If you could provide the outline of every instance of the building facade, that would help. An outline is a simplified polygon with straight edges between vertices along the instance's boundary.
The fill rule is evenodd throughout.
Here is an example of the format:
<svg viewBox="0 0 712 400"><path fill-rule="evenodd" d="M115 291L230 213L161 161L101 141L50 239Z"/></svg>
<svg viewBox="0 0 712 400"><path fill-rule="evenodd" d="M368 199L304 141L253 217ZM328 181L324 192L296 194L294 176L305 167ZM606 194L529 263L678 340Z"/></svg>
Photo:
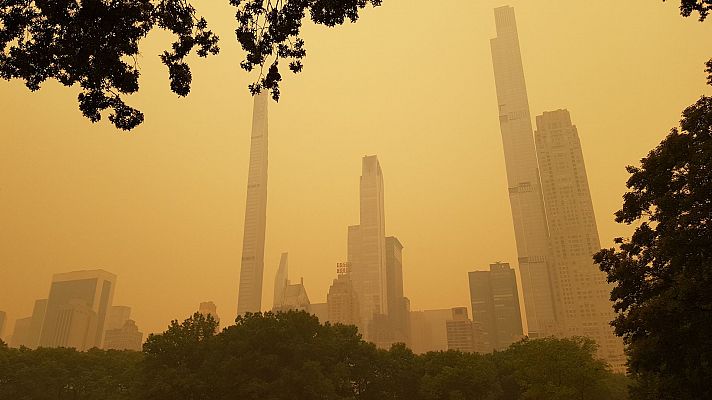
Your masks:
<svg viewBox="0 0 712 400"><path fill-rule="evenodd" d="M347 325L354 325L359 326L360 322L360 315L358 297L356 293L350 276L351 264L347 262L337 264L337 276L330 287L327 297L328 317L328 321L332 323L339 323Z"/></svg>
<svg viewBox="0 0 712 400"><path fill-rule="evenodd" d="M452 318L446 321L446 329L448 350L456 350L464 352L474 352L476 347L475 342L475 333L472 321L469 318L467 307L456 307L451 310L452 314Z"/></svg>
<svg viewBox="0 0 712 400"><path fill-rule="evenodd" d="M278 305L282 304L284 294L286 287L289 283L288 276L288 253L285 252L281 254L278 270L275 276L273 299L273 308Z"/></svg>
<svg viewBox="0 0 712 400"><path fill-rule="evenodd" d="M268 94L266 90L254 96L254 103L249 166L242 252L237 313L241 315L247 312L261 312L261 303L264 267L264 255L266 224L267 191L268 153Z"/></svg>
<svg viewBox="0 0 712 400"><path fill-rule="evenodd" d="M143 335L136 325L135 320L127 319L121 328L107 330L105 334L104 345L104 349L142 351Z"/></svg>
<svg viewBox="0 0 712 400"><path fill-rule="evenodd" d="M387 279L386 264L385 237L384 186L383 174L377 156L365 156L362 160L362 174L360 180L360 224L356 226L350 226L348 230L348 261L351 265L351 279L359 300L361 326L369 327L375 315L388 315ZM365 335L368 339L370 335L367 329Z"/></svg>
<svg viewBox="0 0 712 400"><path fill-rule="evenodd" d="M39 341L39 347L71 347L81 351L96 347L101 347L107 314L112 304L116 280L116 276L103 270L88 270L54 274L47 303L44 321Z"/></svg>
<svg viewBox="0 0 712 400"><path fill-rule="evenodd" d="M614 317L610 296L611 288L604 273L593 263L592 256L601 248L580 140L576 126L572 124L569 112L563 109L537 115L535 136L550 235L551 251L555 275L557 307L560 311L564 334L568 336L585 336L595 339L599 346L599 355L606 359L617 371L625 367L625 359L622 340L614 335L610 322Z"/></svg>
<svg viewBox="0 0 712 400"><path fill-rule="evenodd" d="M473 321L478 324L482 334L482 345L485 351L502 350L523 337L523 331L520 306L515 271L506 263L498 263L490 264L489 271L473 271L468 274Z"/></svg>
<svg viewBox="0 0 712 400"><path fill-rule="evenodd" d="M514 11L513 7L505 6L495 9L495 17L497 37L491 40L491 47L498 104L500 127L503 143L509 193L518 257L529 335L533 337L550 335L558 333L558 327L552 289L552 281L548 256L548 231L542 194L522 60Z"/></svg>

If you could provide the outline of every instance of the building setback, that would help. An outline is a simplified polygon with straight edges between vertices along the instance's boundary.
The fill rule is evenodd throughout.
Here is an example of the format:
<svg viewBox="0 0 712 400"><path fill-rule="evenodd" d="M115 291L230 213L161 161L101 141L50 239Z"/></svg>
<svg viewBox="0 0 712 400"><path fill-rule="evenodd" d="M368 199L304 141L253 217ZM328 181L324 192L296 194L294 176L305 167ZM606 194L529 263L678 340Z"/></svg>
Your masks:
<svg viewBox="0 0 712 400"><path fill-rule="evenodd" d="M52 281L39 343L40 347L70 347L82 351L95 347L101 347L102 343L106 318L112 303L116 280L116 276L103 270L89 270L55 274Z"/></svg>
<svg viewBox="0 0 712 400"><path fill-rule="evenodd" d="M328 321L332 323L339 323L347 325L354 325L358 326L360 322L360 316L358 298L354 289L350 275L351 267L350 263L346 262L337 264L337 276L330 287L327 297L328 317Z"/></svg>
<svg viewBox="0 0 712 400"><path fill-rule="evenodd" d="M585 336L595 339L599 346L599 356L607 360L616 371L625 371L625 359L622 340L614 335L613 329L609 323L614 317L610 296L611 289L604 275L593 262L592 255L601 248L580 140L576 126L572 124L569 111L561 109L536 116L537 129L535 137L550 236L551 249L555 275L557 308L560 312L564 334L568 336Z"/></svg>
<svg viewBox="0 0 712 400"><path fill-rule="evenodd" d="M356 226L350 226L348 230L348 262L352 264L351 279L358 297L361 323L361 327L369 327L376 314L388 315L387 277L386 266L385 235L384 190L384 184L382 171L377 156L365 156L362 160L362 174L360 180L360 224ZM371 335L366 329L366 337L370 339Z"/></svg>
<svg viewBox="0 0 712 400"><path fill-rule="evenodd" d="M547 336L558 332L548 257L548 231L542 195L525 80L514 10L511 6L495 8L495 17L497 37L491 40L491 47L498 104L500 127L503 143L509 194L511 208L529 333L530 337Z"/></svg>
<svg viewBox="0 0 712 400"><path fill-rule="evenodd" d="M466 307L457 307L452 309L452 318L446 321L447 342L448 350L456 350L464 352L474 352L476 347L473 324L468 315L468 311Z"/></svg>
<svg viewBox="0 0 712 400"><path fill-rule="evenodd" d="M267 192L268 148L268 95L266 90L254 97L254 103L247 191L243 241L237 311L239 315L249 312L261 312L261 304L264 264L264 256L266 221Z"/></svg>
<svg viewBox="0 0 712 400"><path fill-rule="evenodd" d="M468 274L473 321L477 324L482 333L482 343L484 351L502 350L523 337L523 333L521 315L515 271L506 263L490 264L489 271L473 271Z"/></svg>
<svg viewBox="0 0 712 400"><path fill-rule="evenodd" d="M105 334L104 345L104 349L142 351L143 333L138 330L135 321L128 319L121 328L107 330Z"/></svg>

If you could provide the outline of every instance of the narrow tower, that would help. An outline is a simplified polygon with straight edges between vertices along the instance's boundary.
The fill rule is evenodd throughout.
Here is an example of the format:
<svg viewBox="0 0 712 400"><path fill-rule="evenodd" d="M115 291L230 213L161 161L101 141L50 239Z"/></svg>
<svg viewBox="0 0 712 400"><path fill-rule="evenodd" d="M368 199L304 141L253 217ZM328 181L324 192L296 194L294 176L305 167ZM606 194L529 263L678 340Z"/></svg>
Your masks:
<svg viewBox="0 0 712 400"><path fill-rule="evenodd" d="M510 202L512 213L529 335L533 337L556 333L556 317L548 258L548 231L542 194L527 94L514 10L511 6L495 8L497 37L491 40L491 47L498 103L500 127L503 143Z"/></svg>
<svg viewBox="0 0 712 400"><path fill-rule="evenodd" d="M360 180L360 225L348 227L348 260L352 266L351 275L353 284L359 299L359 306L362 326L366 328L376 314L388 315L388 304L386 270L385 231L384 198L384 187L382 171L377 156L363 156L362 165L362 174Z"/></svg>
<svg viewBox="0 0 712 400"><path fill-rule="evenodd" d="M284 252L281 255L279 266L275 278L274 286L273 303L273 309L277 309L283 304L285 291L289 284L288 275L288 253Z"/></svg>
<svg viewBox="0 0 712 400"><path fill-rule="evenodd" d="M266 220L267 189L268 149L268 93L264 91L254 97L254 103L247 193L240 277L237 312L241 315L247 312L259 312L261 308L261 303L263 279Z"/></svg>

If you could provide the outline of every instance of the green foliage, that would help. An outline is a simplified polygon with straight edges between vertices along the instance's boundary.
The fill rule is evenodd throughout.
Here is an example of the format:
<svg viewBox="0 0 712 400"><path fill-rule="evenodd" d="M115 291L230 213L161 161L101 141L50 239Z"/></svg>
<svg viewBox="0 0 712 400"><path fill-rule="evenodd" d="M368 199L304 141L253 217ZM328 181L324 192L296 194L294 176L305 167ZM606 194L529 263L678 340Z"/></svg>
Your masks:
<svg viewBox="0 0 712 400"><path fill-rule="evenodd" d="M334 400L351 399L374 400L506 400L545 399L624 400L628 382L626 377L609 373L601 361L594 359L595 348L591 342L583 339L548 339L523 341L502 352L485 355L449 351L415 355L402 344L396 344L388 351L376 349L374 345L363 341L354 326L319 324L317 317L302 312L248 314L237 319L237 324L215 334L216 322L197 313L182 323L173 321L164 333L150 336L142 353L93 350L83 353L68 349L10 349L0 344L0 399L111 399L160 400L203 399Z"/></svg>
<svg viewBox="0 0 712 400"><path fill-rule="evenodd" d="M0 399L29 400L98 399L117 400L134 399L136 394L132 389L137 377L137 365L142 357L140 353L125 351L105 351L94 349L83 353L63 348L30 350L26 348L19 349L10 349L0 346Z"/></svg>
<svg viewBox="0 0 712 400"><path fill-rule="evenodd" d="M697 103L684 111L680 129L673 129L665 139L641 161L641 167L627 167L630 174L622 209L615 214L617 223L639 224L630 240L616 239L618 249L604 249L594 257L615 287L611 294L617 316L613 323L617 334L623 337L628 347L630 370L639 377L638 398L673 399L691 399L712 398L712 340L709 333L712 329L712 222L712 103L711 97L702 97Z"/></svg>

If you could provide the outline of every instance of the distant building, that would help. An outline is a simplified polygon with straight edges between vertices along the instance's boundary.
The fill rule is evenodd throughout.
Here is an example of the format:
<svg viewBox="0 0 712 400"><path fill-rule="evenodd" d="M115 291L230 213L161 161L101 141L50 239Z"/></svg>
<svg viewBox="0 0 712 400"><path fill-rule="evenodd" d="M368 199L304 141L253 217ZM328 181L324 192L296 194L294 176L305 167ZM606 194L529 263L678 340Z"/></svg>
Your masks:
<svg viewBox="0 0 712 400"><path fill-rule="evenodd" d="M388 304L385 239L384 183L382 171L377 156L365 156L362 160L362 172L360 180L360 224L348 227L348 260L351 264L351 279L359 300L360 326L369 327L372 319L378 314L388 315ZM364 336L371 341L370 334L367 329Z"/></svg>
<svg viewBox="0 0 712 400"><path fill-rule="evenodd" d="M303 277L299 284L288 284L285 290L282 304L275 308L275 311L280 311L285 312L291 310L310 312L310 302L305 288L303 284Z"/></svg>
<svg viewBox="0 0 712 400"><path fill-rule="evenodd" d="M325 303L310 303L310 313L314 315L318 318L320 323L323 324L328 321L329 321L328 316L328 303L324 302Z"/></svg>
<svg viewBox="0 0 712 400"><path fill-rule="evenodd" d="M390 328L393 330L392 335L395 341L409 344L410 340L410 320L409 316L410 308L410 301L404 296L403 283L403 262L402 253L403 245L395 236L385 237L386 264L387 276L388 306L388 316Z"/></svg>
<svg viewBox="0 0 712 400"><path fill-rule="evenodd" d="M552 275L556 284L555 301L564 336L585 336L596 340L599 346L598 355L608 361L616 371L624 372L626 360L622 338L616 337L609 322L615 317L610 299L612 286L607 283L606 275L593 263L592 256L601 248L580 140L577 128L572 122L568 110L560 109L537 116L535 138L545 205L550 234L553 264Z"/></svg>
<svg viewBox="0 0 712 400"><path fill-rule="evenodd" d="M491 270L468 272L473 321L479 325L483 334L483 344L487 351L504 349L513 343L520 340L523 336L522 322L515 271L506 263L497 263L489 265Z"/></svg>
<svg viewBox="0 0 712 400"><path fill-rule="evenodd" d="M550 276L551 262L548 258L549 252L549 238L532 127L526 86L514 9L508 5L494 9L497 37L491 40L491 49L495 80L500 128L502 138L508 185L508 189L518 256L529 334L533 337L542 337L556 334L559 330L553 300L553 290Z"/></svg>
<svg viewBox="0 0 712 400"><path fill-rule="evenodd" d="M200 303L198 312L206 317L209 315L218 323L218 330L219 328L220 320L215 303L212 301L205 302Z"/></svg>
<svg viewBox="0 0 712 400"><path fill-rule="evenodd" d="M23 346L29 348L31 344L29 338L30 326L32 321L32 317L27 317L16 320L12 336L9 341L9 346L15 348L19 348Z"/></svg>
<svg viewBox="0 0 712 400"><path fill-rule="evenodd" d="M39 342L40 347L71 347L81 351L96 347L100 347L102 343L106 318L112 303L116 280L116 276L103 270L91 270L54 274L47 304L44 322Z"/></svg>
<svg viewBox="0 0 712 400"><path fill-rule="evenodd" d="M354 325L359 326L360 322L360 318L358 298L351 280L350 273L351 263L337 263L337 279L334 279L327 296L328 316L328 320L332 323L339 323L347 325Z"/></svg>
<svg viewBox="0 0 712 400"><path fill-rule="evenodd" d="M125 321L124 325L120 328L107 330L105 334L104 345L104 349L142 351L143 333L138 330L135 321L130 319Z"/></svg>
<svg viewBox="0 0 712 400"><path fill-rule="evenodd" d="M274 308L283 303L283 298L286 288L289 283L288 276L288 253L284 252L281 255L279 266L275 278L274 287L273 304L273 308Z"/></svg>
<svg viewBox="0 0 712 400"><path fill-rule="evenodd" d="M34 349L38 347L42 330L44 325L48 299L37 299L34 304L32 316L27 338L27 347Z"/></svg>
<svg viewBox="0 0 712 400"><path fill-rule="evenodd" d="M254 99L249 167L248 172L246 205L245 212L243 241L237 311L238 315L242 315L248 312L261 312L261 305L264 263L264 257L266 222L268 161L268 92L264 90L254 96Z"/></svg>
<svg viewBox="0 0 712 400"><path fill-rule="evenodd" d="M0 311L0 340L3 340L4 336L4 332L6 323L6 319L7 317L5 312L4 311Z"/></svg>
<svg viewBox="0 0 712 400"><path fill-rule="evenodd" d="M448 350L458 350L464 352L475 352L475 339L472 321L469 319L468 310L466 307L457 307L452 309L452 318L446 321L447 346Z"/></svg>
<svg viewBox="0 0 712 400"><path fill-rule="evenodd" d="M105 330L121 329L124 325L130 318L131 314L131 308L127 306L112 306L109 310L107 317L106 323Z"/></svg>
<svg viewBox="0 0 712 400"><path fill-rule="evenodd" d="M446 321L452 318L452 309L435 309L437 310L413 311L410 312L411 336L411 348L415 354L420 354L432 351L446 351L448 347L446 325Z"/></svg>

